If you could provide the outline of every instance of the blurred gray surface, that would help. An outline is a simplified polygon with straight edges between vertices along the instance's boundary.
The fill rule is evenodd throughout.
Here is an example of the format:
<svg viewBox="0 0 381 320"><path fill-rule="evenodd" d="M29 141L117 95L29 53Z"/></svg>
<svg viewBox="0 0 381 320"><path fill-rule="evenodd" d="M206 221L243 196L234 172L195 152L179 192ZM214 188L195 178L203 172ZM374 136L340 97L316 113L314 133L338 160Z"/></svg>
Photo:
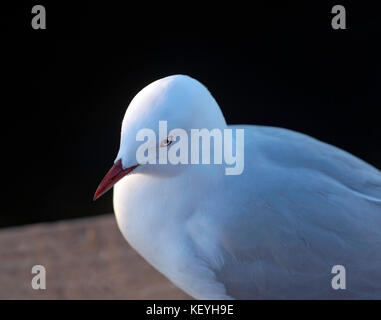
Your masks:
<svg viewBox="0 0 381 320"><path fill-rule="evenodd" d="M81 219L70 220L4 229L0 229L0 299L191 299L187 295L173 285L139 256L128 244L120 233L113 215L109 214L103 216ZM32 276L31 271L33 265L44 265L46 269L46 290L34 290L31 285Z"/></svg>

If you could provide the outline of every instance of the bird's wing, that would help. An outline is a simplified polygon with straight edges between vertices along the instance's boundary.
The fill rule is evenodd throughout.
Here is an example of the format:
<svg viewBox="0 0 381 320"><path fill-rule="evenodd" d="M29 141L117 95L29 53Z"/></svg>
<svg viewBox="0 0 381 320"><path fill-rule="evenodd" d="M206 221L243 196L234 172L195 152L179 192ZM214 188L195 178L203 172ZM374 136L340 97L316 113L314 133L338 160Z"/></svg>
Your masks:
<svg viewBox="0 0 381 320"><path fill-rule="evenodd" d="M253 126L245 127L245 170L240 177L227 177L229 191L226 186L216 192L229 192L232 196L218 202L215 213L207 218L201 218L202 224L199 229L209 230L215 240L214 246L219 248L208 255L217 278L224 284L227 294L235 298L324 298L381 297L381 172L374 167L344 151L307 136L285 129ZM348 286L344 293L332 289L331 282L332 277L331 270L334 265L346 266Z"/></svg>
<svg viewBox="0 0 381 320"><path fill-rule="evenodd" d="M262 136L263 142L262 149L263 153L268 160L283 166L289 166L313 170L330 177L365 197L371 197L375 201L381 201L381 172L377 169L364 161L343 150L329 144L320 141L304 134L281 128L261 126L251 126L249 132L252 136L252 142L255 143L256 135Z"/></svg>

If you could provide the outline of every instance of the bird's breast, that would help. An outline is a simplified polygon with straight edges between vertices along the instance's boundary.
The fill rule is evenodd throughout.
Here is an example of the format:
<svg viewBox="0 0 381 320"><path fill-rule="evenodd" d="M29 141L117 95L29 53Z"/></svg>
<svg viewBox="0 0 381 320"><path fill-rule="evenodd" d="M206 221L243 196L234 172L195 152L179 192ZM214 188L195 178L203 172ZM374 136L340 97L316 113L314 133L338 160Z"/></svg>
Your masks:
<svg viewBox="0 0 381 320"><path fill-rule="evenodd" d="M118 225L123 235L132 247L136 250L149 262L159 269L165 260L169 243L178 243L180 240L180 235L185 233L184 229L189 215L191 214L192 208L187 202L186 198L180 197L176 197L177 191L180 187L176 179L165 179L147 176L140 174L135 174L125 178L118 182L114 188L114 209Z"/></svg>

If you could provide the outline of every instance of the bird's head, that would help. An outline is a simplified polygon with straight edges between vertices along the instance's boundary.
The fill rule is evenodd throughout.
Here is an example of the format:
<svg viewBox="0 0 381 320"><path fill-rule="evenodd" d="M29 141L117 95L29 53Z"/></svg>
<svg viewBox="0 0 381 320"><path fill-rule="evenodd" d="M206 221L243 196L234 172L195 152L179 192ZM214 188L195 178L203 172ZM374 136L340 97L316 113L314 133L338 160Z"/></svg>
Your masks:
<svg viewBox="0 0 381 320"><path fill-rule="evenodd" d="M120 148L114 164L99 185L94 196L94 201L114 186L114 184L137 168L146 165L139 162L137 158L137 152L144 142L146 150L150 149L155 150L156 164L160 163L160 157L164 156L160 150L169 149L175 142L172 136L163 136L159 129L159 121L166 121L168 134L172 129L183 129L188 133L193 129L205 129L224 128L227 124L217 103L206 87L196 80L188 76L182 75L173 75L156 81L143 88L133 99L128 107L123 120L121 134ZM140 139L139 136L146 136L147 130L155 134L156 139ZM160 170L160 164L154 169Z"/></svg>

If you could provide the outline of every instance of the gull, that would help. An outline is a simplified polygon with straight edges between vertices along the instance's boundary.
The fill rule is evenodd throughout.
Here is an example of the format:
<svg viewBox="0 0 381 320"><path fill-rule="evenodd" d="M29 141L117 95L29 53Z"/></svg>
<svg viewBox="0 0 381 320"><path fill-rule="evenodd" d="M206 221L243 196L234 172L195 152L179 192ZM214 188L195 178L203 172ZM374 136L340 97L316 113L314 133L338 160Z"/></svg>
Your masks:
<svg viewBox="0 0 381 320"><path fill-rule="evenodd" d="M113 204L117 222L121 232L129 244L149 263L177 286L196 299L381 299L381 171L345 151L301 133L282 128L253 125L227 125L219 105L205 86L189 76L174 75L157 80L145 87L133 99L127 109L122 124L120 148L113 166L99 185L94 200L114 186ZM220 129L244 129L244 169L240 175L226 175L224 166L217 164L141 164L136 161L136 151L142 143L136 139L139 129L149 128L158 134L158 123L166 119L169 129L182 128L187 131L193 128ZM157 142L157 147L172 148L174 144L168 140Z"/></svg>

